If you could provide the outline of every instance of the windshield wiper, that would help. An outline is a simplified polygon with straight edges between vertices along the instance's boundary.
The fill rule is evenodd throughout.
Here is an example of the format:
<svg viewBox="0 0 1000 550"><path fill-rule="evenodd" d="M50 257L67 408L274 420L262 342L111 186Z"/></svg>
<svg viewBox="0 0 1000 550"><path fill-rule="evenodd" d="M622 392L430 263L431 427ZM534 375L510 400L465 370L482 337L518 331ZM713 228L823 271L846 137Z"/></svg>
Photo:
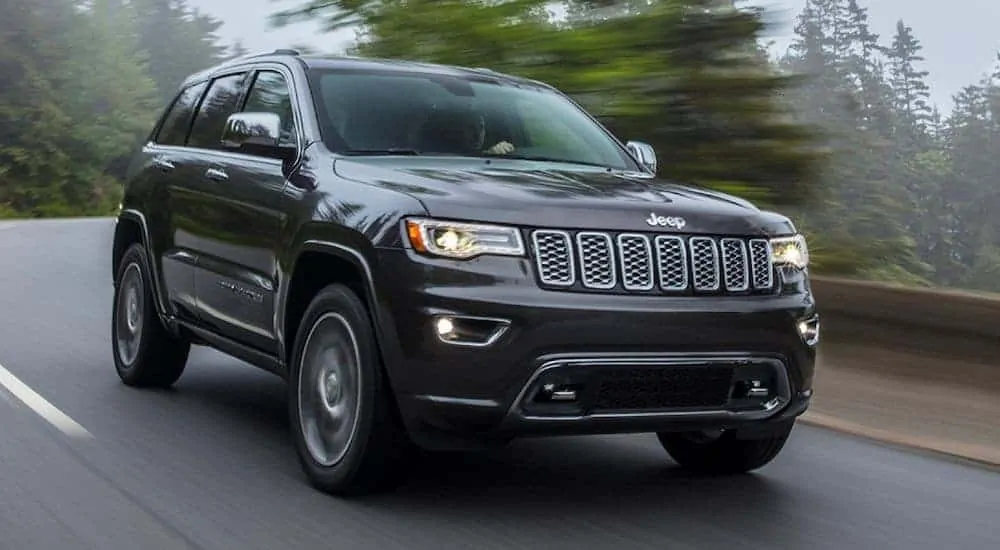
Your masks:
<svg viewBox="0 0 1000 550"><path fill-rule="evenodd" d="M347 149L341 153L345 155L388 155L411 156L419 156L420 152L414 149L402 148L389 148L385 149Z"/></svg>
<svg viewBox="0 0 1000 550"><path fill-rule="evenodd" d="M492 156L489 158L503 158L508 159L547 162L555 162L599 167L610 170L614 170L613 168L602 164L583 161L571 160L560 158L541 156L519 155L509 155Z"/></svg>

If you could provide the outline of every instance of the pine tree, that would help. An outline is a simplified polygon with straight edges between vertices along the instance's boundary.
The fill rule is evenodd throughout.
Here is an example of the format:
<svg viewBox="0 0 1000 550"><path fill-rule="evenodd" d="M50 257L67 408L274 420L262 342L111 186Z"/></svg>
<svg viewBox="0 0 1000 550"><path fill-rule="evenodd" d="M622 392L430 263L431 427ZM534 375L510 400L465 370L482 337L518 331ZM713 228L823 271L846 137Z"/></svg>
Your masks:
<svg viewBox="0 0 1000 550"><path fill-rule="evenodd" d="M179 85L189 75L213 65L232 55L216 34L222 22L190 7L185 0L131 0L137 19L138 45L148 59L149 74L156 81L159 102L163 105L173 99Z"/></svg>
<svg viewBox="0 0 1000 550"><path fill-rule="evenodd" d="M919 258L905 226L900 222L910 205L907 193L892 176L900 170L894 156L891 126L893 104L890 90L880 70L876 37L868 28L866 13L850 0L810 0L798 19L796 27L797 37L782 64L789 70L806 75L807 79L801 90L789 96L802 119L823 128L834 157L821 175L820 185L825 193L823 205L797 213L815 245L817 267L828 272L886 279L905 279L919 283L930 271Z"/></svg>
<svg viewBox="0 0 1000 550"><path fill-rule="evenodd" d="M901 20L897 24L896 33L888 53L890 64L891 83L900 124L898 130L901 134L900 138L906 141L908 145L916 146L924 141L932 111L929 101L930 94L928 85L925 80L929 72L917 69L917 64L925 60L920 54L922 46L914 36L911 28Z"/></svg>

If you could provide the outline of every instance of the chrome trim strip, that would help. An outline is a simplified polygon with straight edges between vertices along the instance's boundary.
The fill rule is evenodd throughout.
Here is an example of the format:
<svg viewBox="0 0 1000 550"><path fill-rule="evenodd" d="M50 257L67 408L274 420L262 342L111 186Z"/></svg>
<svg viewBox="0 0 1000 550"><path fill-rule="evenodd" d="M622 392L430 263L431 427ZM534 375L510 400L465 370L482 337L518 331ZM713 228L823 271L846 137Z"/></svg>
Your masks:
<svg viewBox="0 0 1000 550"><path fill-rule="evenodd" d="M593 420L646 419L679 419L683 420L716 419L761 420L775 415L791 401L791 386L786 366L783 361L774 357L745 354L689 354L626 354L566 357L547 360L537 369L522 387L505 415L505 422L512 418L516 421L539 422L575 422ZM702 364L707 362L720 363L763 363L771 366L778 378L778 396L763 409L747 411L733 411L726 409L709 409L697 411L670 411L615 413L602 413L572 416L540 416L520 414L518 410L528 391L541 376L547 372L569 366L590 365L595 367L608 366L643 365L679 366Z"/></svg>

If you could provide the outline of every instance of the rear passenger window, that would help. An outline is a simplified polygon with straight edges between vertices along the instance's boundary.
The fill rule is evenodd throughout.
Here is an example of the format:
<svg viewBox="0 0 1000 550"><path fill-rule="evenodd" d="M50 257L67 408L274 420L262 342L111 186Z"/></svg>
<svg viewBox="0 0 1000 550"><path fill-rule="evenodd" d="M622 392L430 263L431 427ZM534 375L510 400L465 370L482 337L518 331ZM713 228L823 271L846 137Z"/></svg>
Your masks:
<svg viewBox="0 0 1000 550"><path fill-rule="evenodd" d="M212 82L195 118L188 142L189 147L209 149L222 149L221 139L227 118L237 111L241 92L246 77L246 73L217 78Z"/></svg>
<svg viewBox="0 0 1000 550"><path fill-rule="evenodd" d="M156 143L164 145L183 146L186 138L192 114L198 102L208 83L200 83L189 87L181 92L169 110L155 138Z"/></svg>

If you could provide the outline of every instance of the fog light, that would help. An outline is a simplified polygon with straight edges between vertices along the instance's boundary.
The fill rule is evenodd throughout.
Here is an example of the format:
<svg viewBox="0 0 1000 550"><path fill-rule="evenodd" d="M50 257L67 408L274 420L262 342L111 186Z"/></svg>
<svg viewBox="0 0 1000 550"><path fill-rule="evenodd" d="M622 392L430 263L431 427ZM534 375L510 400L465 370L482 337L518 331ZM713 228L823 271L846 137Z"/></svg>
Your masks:
<svg viewBox="0 0 1000 550"><path fill-rule="evenodd" d="M450 335L454 333L455 328L454 323L451 318L445 317L439 317L436 322L436 330L439 337L446 338Z"/></svg>
<svg viewBox="0 0 1000 550"><path fill-rule="evenodd" d="M800 336L807 345L812 346L816 345L818 343L820 336L820 324L818 315L814 315L811 317L801 321L797 325Z"/></svg>
<svg viewBox="0 0 1000 550"><path fill-rule="evenodd" d="M433 330L439 341L453 345L461 346L484 347L489 346L496 342L510 327L510 320L460 315L444 315L433 318Z"/></svg>

